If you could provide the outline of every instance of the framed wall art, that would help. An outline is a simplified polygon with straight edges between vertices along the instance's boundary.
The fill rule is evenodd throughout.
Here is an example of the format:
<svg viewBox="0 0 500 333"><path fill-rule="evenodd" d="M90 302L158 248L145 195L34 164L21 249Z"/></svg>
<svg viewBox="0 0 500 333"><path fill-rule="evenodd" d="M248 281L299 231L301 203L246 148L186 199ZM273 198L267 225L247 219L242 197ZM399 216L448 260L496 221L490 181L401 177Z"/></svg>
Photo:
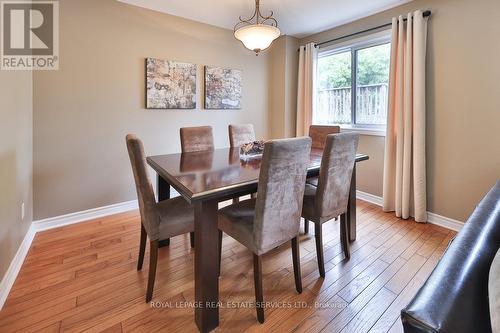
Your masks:
<svg viewBox="0 0 500 333"><path fill-rule="evenodd" d="M146 58L146 109L196 109L196 104L197 65L193 64L174 61L151 58Z"/></svg>
<svg viewBox="0 0 500 333"><path fill-rule="evenodd" d="M242 87L242 71L235 69L229 69L218 67L205 66L204 70L205 82L205 109L241 109Z"/></svg>

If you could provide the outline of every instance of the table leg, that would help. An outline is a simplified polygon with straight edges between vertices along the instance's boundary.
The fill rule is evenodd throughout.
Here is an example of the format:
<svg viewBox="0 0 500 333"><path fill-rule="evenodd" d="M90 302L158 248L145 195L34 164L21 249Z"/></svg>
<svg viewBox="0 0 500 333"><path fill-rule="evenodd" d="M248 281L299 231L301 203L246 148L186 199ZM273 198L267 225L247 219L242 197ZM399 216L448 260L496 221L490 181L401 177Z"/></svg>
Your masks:
<svg viewBox="0 0 500 333"><path fill-rule="evenodd" d="M356 166L354 166L351 180L349 196L347 211L346 215L348 224L349 238L350 241L356 241Z"/></svg>
<svg viewBox="0 0 500 333"><path fill-rule="evenodd" d="M170 199L170 185L159 175L157 175L157 193L158 199L157 197L158 202L165 200ZM170 242L169 238L162 240L158 243L160 248L162 247L169 246Z"/></svg>
<svg viewBox="0 0 500 333"><path fill-rule="evenodd" d="M157 182L158 202L161 201L165 200L170 199L170 185L159 175L157 175Z"/></svg>
<svg viewBox="0 0 500 333"><path fill-rule="evenodd" d="M195 314L195 320L200 332L208 332L216 328L219 324L219 308L218 262L218 218L217 216L218 204L216 200L195 203L195 242L196 246L195 255L195 299L196 303Z"/></svg>

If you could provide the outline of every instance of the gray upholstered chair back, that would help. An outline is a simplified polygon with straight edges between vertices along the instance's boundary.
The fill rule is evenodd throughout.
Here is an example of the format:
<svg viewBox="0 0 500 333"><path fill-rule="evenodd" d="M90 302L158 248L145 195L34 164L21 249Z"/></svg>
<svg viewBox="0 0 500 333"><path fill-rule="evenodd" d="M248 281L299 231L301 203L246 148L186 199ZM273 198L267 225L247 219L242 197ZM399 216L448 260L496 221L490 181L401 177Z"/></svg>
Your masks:
<svg viewBox="0 0 500 333"><path fill-rule="evenodd" d="M159 214L156 206L156 202L152 185L147 170L147 166L142 141L136 136L132 134L128 134L126 137L126 142L129 156L132 167L136 188L142 224L143 224L151 241L159 238Z"/></svg>
<svg viewBox="0 0 500 333"><path fill-rule="evenodd" d="M228 128L229 131L230 147L239 147L245 143L251 142L255 141L255 135L254 128L252 124L248 124L236 125L231 124Z"/></svg>
<svg viewBox="0 0 500 333"><path fill-rule="evenodd" d="M326 141L326 137L330 134L335 134L340 132L340 127L338 126L322 125L311 125L309 128L309 135L312 139L312 148L318 149L322 149L325 147Z"/></svg>
<svg viewBox="0 0 500 333"><path fill-rule="evenodd" d="M298 235L307 170L310 161L311 141L310 137L300 137L302 138L283 139L266 142L261 165L255 210L254 231L255 244L259 250L267 251Z"/></svg>
<svg viewBox="0 0 500 333"><path fill-rule="evenodd" d="M321 163L315 202L315 207L317 214L321 217L335 217L345 212L347 208L351 178L354 166L359 137L357 133L342 133L338 134L331 134L327 136L326 143Z"/></svg>
<svg viewBox="0 0 500 333"><path fill-rule="evenodd" d="M186 127L180 129L181 151L184 152L192 152L199 151L214 150L214 144L212 128L211 126L201 126L199 127Z"/></svg>

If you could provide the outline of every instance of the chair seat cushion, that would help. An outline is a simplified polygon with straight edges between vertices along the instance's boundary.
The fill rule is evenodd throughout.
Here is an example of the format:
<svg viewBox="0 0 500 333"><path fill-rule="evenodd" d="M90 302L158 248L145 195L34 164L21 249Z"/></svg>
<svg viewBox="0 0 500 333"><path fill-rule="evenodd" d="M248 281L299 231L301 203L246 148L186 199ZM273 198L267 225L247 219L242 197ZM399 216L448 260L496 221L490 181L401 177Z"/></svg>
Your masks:
<svg viewBox="0 0 500 333"><path fill-rule="evenodd" d="M232 237L256 254L260 254L257 250L254 239L254 225L255 207L256 199L248 199L250 200L245 200L238 203L227 206L219 210L218 226L220 230Z"/></svg>
<svg viewBox="0 0 500 333"><path fill-rule="evenodd" d="M489 299L489 304L491 323L493 333L500 333L500 250L497 252L490 268L489 277L488 289Z"/></svg>
<svg viewBox="0 0 500 333"><path fill-rule="evenodd" d="M302 210L302 217L309 220L314 222L316 220L315 211L315 200L317 187L314 186L310 184L306 183L304 194Z"/></svg>
<svg viewBox="0 0 500 333"><path fill-rule="evenodd" d="M312 222L321 224L329 221L343 213L341 210L335 211L332 215L326 216L317 216L315 206L315 200L316 196L317 186L307 183L306 184L304 194L303 202L302 215L303 218Z"/></svg>
<svg viewBox="0 0 500 333"><path fill-rule="evenodd" d="M181 197L177 197L171 199L160 201L157 205L160 214L159 235L160 240L195 231L194 230L194 207Z"/></svg>

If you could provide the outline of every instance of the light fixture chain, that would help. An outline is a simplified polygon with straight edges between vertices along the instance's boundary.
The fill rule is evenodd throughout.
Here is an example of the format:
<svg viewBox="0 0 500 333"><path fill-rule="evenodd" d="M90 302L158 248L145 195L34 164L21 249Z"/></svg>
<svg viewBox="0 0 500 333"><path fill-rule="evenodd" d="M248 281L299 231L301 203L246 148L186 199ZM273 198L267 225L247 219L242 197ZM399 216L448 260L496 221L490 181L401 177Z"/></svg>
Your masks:
<svg viewBox="0 0 500 333"><path fill-rule="evenodd" d="M239 16L239 22L234 25L234 34L235 38L241 41L248 49L253 50L257 54L261 51L269 47L273 40L280 36L280 31L278 28L278 21L273 17L274 13L271 9L268 17L263 15L260 9L260 0L255 0L255 8L253 14L250 18L244 20L242 16ZM255 18L255 23L251 21Z"/></svg>
<svg viewBox="0 0 500 333"><path fill-rule="evenodd" d="M257 15L256 19L256 23L259 24L259 16L263 16L262 15L260 11L260 0L255 0L255 4Z"/></svg>

